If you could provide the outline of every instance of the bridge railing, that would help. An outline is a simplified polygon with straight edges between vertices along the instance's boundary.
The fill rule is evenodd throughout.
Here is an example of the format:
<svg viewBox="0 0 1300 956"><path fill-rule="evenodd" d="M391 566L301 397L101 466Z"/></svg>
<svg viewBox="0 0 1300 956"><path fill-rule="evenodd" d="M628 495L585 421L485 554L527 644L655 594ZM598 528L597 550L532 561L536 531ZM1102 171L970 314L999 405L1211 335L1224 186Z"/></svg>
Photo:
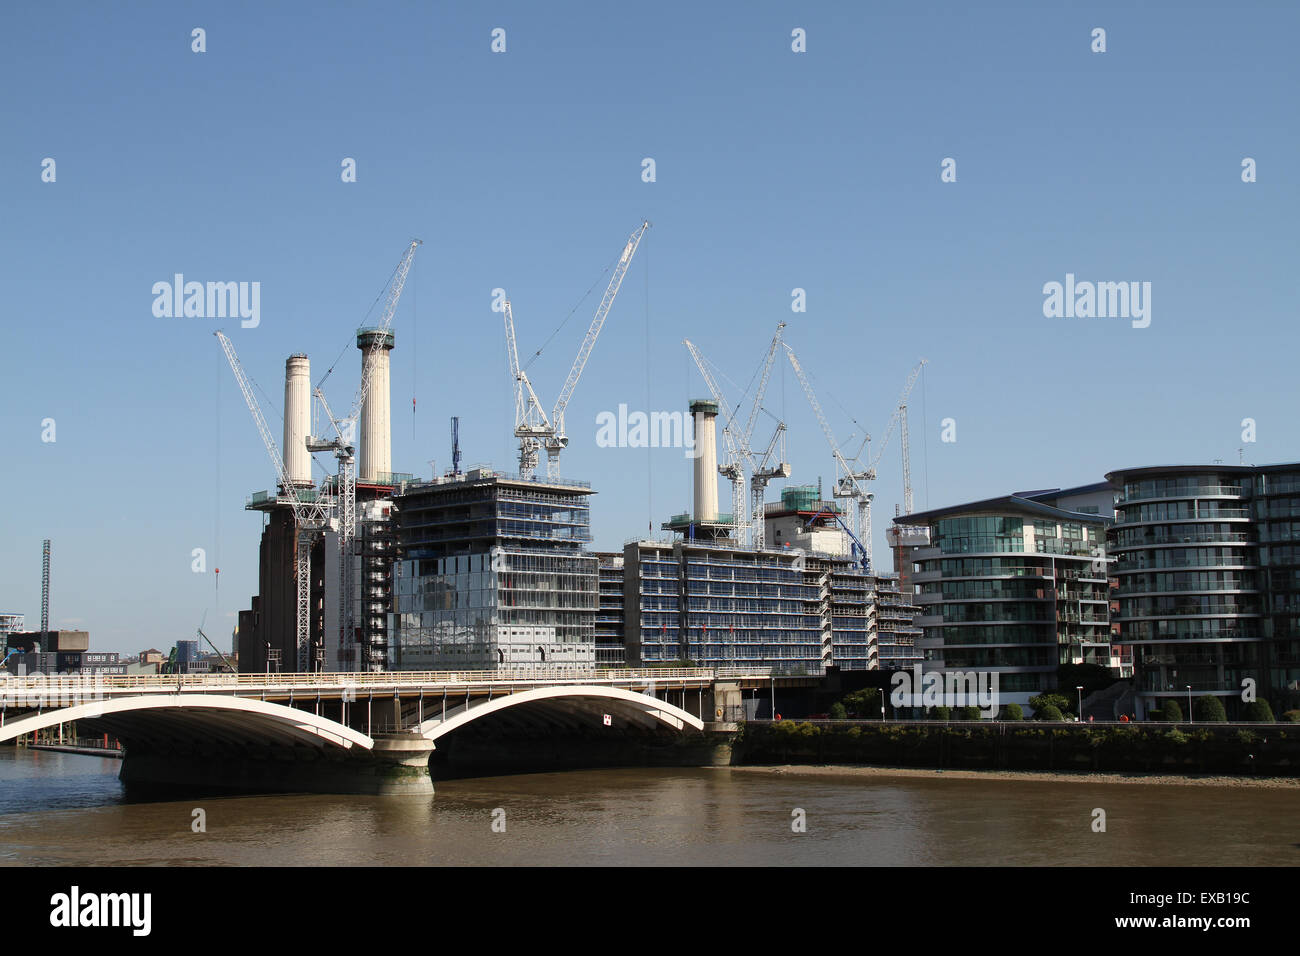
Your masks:
<svg viewBox="0 0 1300 956"><path fill-rule="evenodd" d="M134 689L237 689L245 687L309 688L325 686L389 686L443 684L476 684L523 681L566 681L587 680L625 682L686 680L707 681L722 677L766 678L771 674L771 667L681 667L635 668L576 667L563 665L522 665L481 670L286 673L275 672L157 675L59 675L58 686L93 686L107 690ZM0 679L8 688L27 689L52 686L56 678L33 674Z"/></svg>

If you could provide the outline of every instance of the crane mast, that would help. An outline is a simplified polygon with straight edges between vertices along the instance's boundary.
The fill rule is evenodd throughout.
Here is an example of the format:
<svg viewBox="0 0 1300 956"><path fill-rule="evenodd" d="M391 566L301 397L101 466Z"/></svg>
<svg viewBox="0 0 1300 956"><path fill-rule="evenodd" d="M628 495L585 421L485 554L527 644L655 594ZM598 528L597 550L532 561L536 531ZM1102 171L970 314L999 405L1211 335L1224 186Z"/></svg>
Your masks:
<svg viewBox="0 0 1300 956"><path fill-rule="evenodd" d="M782 344L782 334L787 323L779 322L766 354L758 387L755 392L753 405L740 442L742 452L751 469L749 534L753 547L760 550L766 545L765 532L765 506L766 486L774 478L788 478L791 472L789 464L785 460L785 424L779 420L763 456L755 456L751 444L753 432L767 388L778 351ZM779 445L780 453L774 466L768 464Z"/></svg>
<svg viewBox="0 0 1300 956"><path fill-rule="evenodd" d="M510 299L504 301L504 320L507 343L507 350L514 390L515 416L515 435L520 441L520 475L531 476L536 470L543 439L554 435L555 431L542 406L525 371L521 368L518 358L515 332Z"/></svg>
<svg viewBox="0 0 1300 956"><path fill-rule="evenodd" d="M221 330L215 333L235 376L263 443L274 465L279 485L279 496L291 508L294 519L296 550L296 627L295 642L298 672L306 672L320 665L319 654L313 656L310 638L310 554L313 544L330 524L333 516L332 503L328 496L302 493L288 477L279 448L269 428L247 376L229 338Z"/></svg>
<svg viewBox="0 0 1300 956"><path fill-rule="evenodd" d="M902 458L905 511L910 514L912 510L912 492L911 488L909 435L907 429L907 400L917 380L928 360L923 358L914 366L902 391L895 411L891 418L884 436L868 469L870 481L875 479L878 466L895 428L899 428ZM869 542L871 533L870 499L867 499L864 511L862 537Z"/></svg>
<svg viewBox="0 0 1300 956"><path fill-rule="evenodd" d="M348 670L357 669L370 670L381 669L383 663L375 659L371 648L364 647L361 661L356 660L356 580L353 560L356 550L356 489L355 428L371 386L371 355L381 349L384 338L382 334L374 337L362 365L362 374L350 413L343 419L335 418L321 388L315 388L314 396L335 430L335 438L308 437L308 451L332 451L339 462L335 491L338 502L337 536L338 540L340 601L339 614L339 665ZM376 330L381 333L389 332L416 251L423 241L413 239L402 256L390 282L383 312Z"/></svg>

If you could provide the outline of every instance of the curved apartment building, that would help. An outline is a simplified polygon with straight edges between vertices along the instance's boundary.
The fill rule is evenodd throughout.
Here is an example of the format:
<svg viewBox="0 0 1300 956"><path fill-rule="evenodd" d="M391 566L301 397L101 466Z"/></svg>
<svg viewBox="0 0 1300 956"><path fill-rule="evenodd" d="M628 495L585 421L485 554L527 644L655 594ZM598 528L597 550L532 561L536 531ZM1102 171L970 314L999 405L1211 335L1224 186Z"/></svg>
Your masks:
<svg viewBox="0 0 1300 956"><path fill-rule="evenodd" d="M1244 688L1253 686L1257 695L1280 707L1295 706L1298 669L1297 596L1300 590L1300 465L1258 466L1149 466L1116 471L1107 476L1117 487L1117 514L1110 541L1117 583L1118 612L1114 619L1123 643L1133 647L1135 683L1142 712L1151 712L1172 696L1186 710L1188 697L1219 696L1230 718L1241 715Z"/></svg>
<svg viewBox="0 0 1300 956"><path fill-rule="evenodd" d="M924 670L996 672L1001 703L1026 703L1031 696L1056 688L1058 666L1070 663L1112 664L1105 541L1112 496L1108 485L1095 485L1066 491L1030 492L900 517L910 528L927 528L929 544L906 547L904 558L915 566L911 578L922 613L914 622L923 628Z"/></svg>

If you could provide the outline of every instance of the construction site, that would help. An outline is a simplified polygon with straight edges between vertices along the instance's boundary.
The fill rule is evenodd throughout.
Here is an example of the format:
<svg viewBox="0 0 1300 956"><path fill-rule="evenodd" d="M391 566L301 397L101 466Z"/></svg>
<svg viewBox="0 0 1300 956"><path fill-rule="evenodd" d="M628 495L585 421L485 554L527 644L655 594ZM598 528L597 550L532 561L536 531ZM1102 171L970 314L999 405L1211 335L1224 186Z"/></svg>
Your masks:
<svg viewBox="0 0 1300 956"><path fill-rule="evenodd" d="M912 509L907 420L907 398L926 364L924 358L911 371L882 441L872 447L866 434L851 454L840 447L807 374L778 324L747 392L735 409L719 384L720 372L690 340L683 341L707 393L688 402L693 434L691 511L665 517L660 535L629 538L620 553L593 551L591 484L561 476L560 461L569 441L564 415L650 222L643 222L628 237L555 403L544 405L518 355L510 300L502 308L518 453L517 470L500 471L483 464L462 470L458 418L451 418L452 462L444 474L425 479L393 469L390 376L394 316L420 240L410 242L386 287L379 320L356 331L361 379L350 407L336 415L303 352L286 357L282 432L278 443L229 337L215 332L275 470L275 490L251 494L244 507L264 515L256 593L238 619L238 661L241 672L472 670L539 666L586 671L594 667L762 665L777 673L805 674L909 668L923 659L909 581L878 569L872 553L871 483L892 435L900 437L904 500L888 539L897 563L910 540L905 517ZM786 456L786 425L763 402L776 363L788 361L826 438L836 472L827 496L820 484L786 485L769 501L769 486L795 473ZM313 481L311 464L317 454L334 459L323 480ZM730 482L730 511L721 511L720 478ZM758 423L775 421L766 443L755 437Z"/></svg>

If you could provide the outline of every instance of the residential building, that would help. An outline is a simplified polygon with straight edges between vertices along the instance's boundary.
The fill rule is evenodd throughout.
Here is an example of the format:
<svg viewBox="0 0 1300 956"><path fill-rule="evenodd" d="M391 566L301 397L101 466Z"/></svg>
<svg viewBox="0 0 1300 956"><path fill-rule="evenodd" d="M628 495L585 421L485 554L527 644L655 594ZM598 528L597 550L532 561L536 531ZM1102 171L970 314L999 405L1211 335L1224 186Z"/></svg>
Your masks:
<svg viewBox="0 0 1300 956"><path fill-rule="evenodd" d="M911 579L921 613L914 623L923 629L924 669L940 671L987 671L997 674L1000 703L1026 703L1031 696L1057 687L1057 668L1064 663L1093 663L1120 672L1110 640L1109 593L1105 531L1112 519L1113 493L1107 484L1095 484L1078 488L1027 492L901 516L896 522L898 540L921 540L920 544L899 545L912 568Z"/></svg>
<svg viewBox="0 0 1300 956"><path fill-rule="evenodd" d="M596 661L598 665L621 666L626 663L624 643L624 583L624 558L622 554L600 552L595 555L598 559L598 605L595 623Z"/></svg>
<svg viewBox="0 0 1300 956"><path fill-rule="evenodd" d="M1276 711L1300 706L1300 463L1266 466L1160 466L1118 470L1107 476L1118 489L1116 520L1109 547L1116 559L1118 615L1124 642L1134 647L1134 666L1140 712L1150 713L1172 697L1186 709L1188 697L1217 696L1230 717L1241 716L1249 692L1270 701Z"/></svg>

